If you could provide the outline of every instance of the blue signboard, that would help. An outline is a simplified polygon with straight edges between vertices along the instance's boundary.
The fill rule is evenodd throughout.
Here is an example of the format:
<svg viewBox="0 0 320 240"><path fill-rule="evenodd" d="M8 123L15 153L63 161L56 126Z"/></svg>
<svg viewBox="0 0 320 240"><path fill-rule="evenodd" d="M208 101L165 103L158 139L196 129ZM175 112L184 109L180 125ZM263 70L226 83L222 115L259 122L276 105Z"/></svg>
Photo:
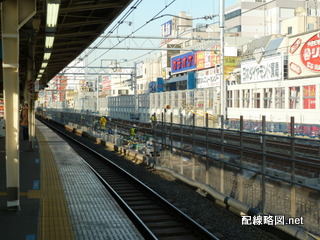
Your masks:
<svg viewBox="0 0 320 240"><path fill-rule="evenodd" d="M161 36L163 37L167 37L171 36L172 32L172 20L168 21L165 23L161 25Z"/></svg>
<svg viewBox="0 0 320 240"><path fill-rule="evenodd" d="M153 93L157 92L157 84L154 80L153 82L150 82L149 85L149 93Z"/></svg>
<svg viewBox="0 0 320 240"><path fill-rule="evenodd" d="M195 89L195 72L189 72L187 75L187 89Z"/></svg>
<svg viewBox="0 0 320 240"><path fill-rule="evenodd" d="M190 52L180 55L176 56L171 58L171 71L172 73L176 73L183 72L196 69L196 59L195 53L197 52Z"/></svg>
<svg viewBox="0 0 320 240"><path fill-rule="evenodd" d="M162 78L157 78L157 92L164 92L164 79Z"/></svg>

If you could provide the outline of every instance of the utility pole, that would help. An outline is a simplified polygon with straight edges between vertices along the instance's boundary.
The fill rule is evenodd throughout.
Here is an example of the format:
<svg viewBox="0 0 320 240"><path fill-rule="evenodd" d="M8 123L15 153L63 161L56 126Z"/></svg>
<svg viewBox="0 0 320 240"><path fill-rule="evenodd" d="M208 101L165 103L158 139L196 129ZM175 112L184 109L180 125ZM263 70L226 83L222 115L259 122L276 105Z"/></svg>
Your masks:
<svg viewBox="0 0 320 240"><path fill-rule="evenodd" d="M138 114L138 104L137 87L137 72L136 70L137 64L135 61L134 66L132 74L132 83L134 90L134 114Z"/></svg>
<svg viewBox="0 0 320 240"><path fill-rule="evenodd" d="M101 81L99 80L101 80L101 76L99 75L96 80L96 110L97 114L99 111L99 86Z"/></svg>
<svg viewBox="0 0 320 240"><path fill-rule="evenodd" d="M224 24L225 20L224 11L224 0L220 0L220 19L219 23L220 33L220 69L221 73L220 86L220 110L221 116L225 117L223 118L225 119L227 118L226 107L226 86L224 78Z"/></svg>

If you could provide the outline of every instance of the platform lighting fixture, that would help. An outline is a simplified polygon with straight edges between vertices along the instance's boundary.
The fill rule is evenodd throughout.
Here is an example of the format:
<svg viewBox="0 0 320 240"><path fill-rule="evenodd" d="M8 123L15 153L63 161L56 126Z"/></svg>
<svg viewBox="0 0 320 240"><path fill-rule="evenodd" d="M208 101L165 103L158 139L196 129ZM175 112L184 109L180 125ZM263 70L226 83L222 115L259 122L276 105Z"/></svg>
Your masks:
<svg viewBox="0 0 320 240"><path fill-rule="evenodd" d="M42 76L42 74L38 74L36 81L40 81Z"/></svg>
<svg viewBox="0 0 320 240"><path fill-rule="evenodd" d="M53 47L54 40L54 36L46 36L45 39L45 48L49 49Z"/></svg>
<svg viewBox="0 0 320 240"><path fill-rule="evenodd" d="M44 73L44 69L40 69L39 72L39 73L43 74Z"/></svg>
<svg viewBox="0 0 320 240"><path fill-rule="evenodd" d="M45 52L44 55L44 60L49 60L51 56L51 52Z"/></svg>
<svg viewBox="0 0 320 240"><path fill-rule="evenodd" d="M48 63L48 61L43 61L41 67L43 69L45 69L47 67Z"/></svg>
<svg viewBox="0 0 320 240"><path fill-rule="evenodd" d="M60 5L60 0L47 0L47 10L46 23L46 27L49 28L55 28L57 26L57 22Z"/></svg>

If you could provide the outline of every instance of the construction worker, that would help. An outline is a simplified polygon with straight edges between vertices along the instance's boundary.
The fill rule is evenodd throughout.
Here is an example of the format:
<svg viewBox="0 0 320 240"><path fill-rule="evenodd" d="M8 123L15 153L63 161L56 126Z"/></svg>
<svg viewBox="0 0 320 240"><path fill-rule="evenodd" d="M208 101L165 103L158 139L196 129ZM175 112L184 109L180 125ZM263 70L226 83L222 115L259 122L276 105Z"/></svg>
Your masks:
<svg viewBox="0 0 320 240"><path fill-rule="evenodd" d="M150 119L152 123L152 126L155 127L157 122L157 119L155 113L153 114L152 115Z"/></svg>
<svg viewBox="0 0 320 240"><path fill-rule="evenodd" d="M156 122L157 121L156 116L157 115L153 114L150 119L151 119L152 122Z"/></svg>
<svg viewBox="0 0 320 240"><path fill-rule="evenodd" d="M107 122L107 118L104 116L102 116L99 121L100 125L100 129L102 132L105 131L106 126Z"/></svg>
<svg viewBox="0 0 320 240"><path fill-rule="evenodd" d="M131 136L135 137L136 135L136 126L135 123L131 129Z"/></svg>

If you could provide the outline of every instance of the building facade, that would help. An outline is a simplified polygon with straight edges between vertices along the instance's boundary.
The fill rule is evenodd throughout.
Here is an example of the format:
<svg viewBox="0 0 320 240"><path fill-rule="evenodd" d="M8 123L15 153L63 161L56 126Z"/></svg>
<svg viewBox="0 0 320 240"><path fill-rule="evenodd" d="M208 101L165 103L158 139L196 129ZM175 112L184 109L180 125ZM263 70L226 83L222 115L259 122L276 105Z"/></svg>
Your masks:
<svg viewBox="0 0 320 240"><path fill-rule="evenodd" d="M237 36L249 37L253 37L257 38L273 34L281 34L281 22L297 15L297 9L305 9L306 16L320 17L318 8L319 2L318 0L313 1L293 0L277 0L273 1L269 0L240 0L235 4L225 9L225 28L226 33L232 33Z"/></svg>

